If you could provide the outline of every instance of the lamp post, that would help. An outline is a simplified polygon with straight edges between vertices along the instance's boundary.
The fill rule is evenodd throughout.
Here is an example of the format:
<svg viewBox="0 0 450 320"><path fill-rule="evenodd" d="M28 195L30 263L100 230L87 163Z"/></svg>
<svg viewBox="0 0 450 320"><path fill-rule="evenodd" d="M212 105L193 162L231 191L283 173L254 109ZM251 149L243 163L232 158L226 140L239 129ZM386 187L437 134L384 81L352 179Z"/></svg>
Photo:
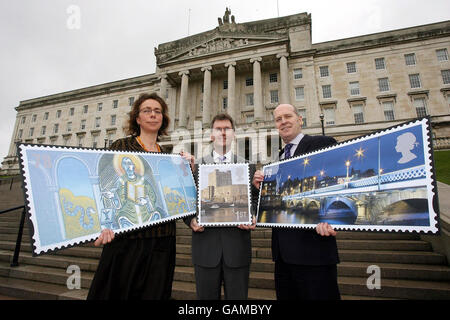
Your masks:
<svg viewBox="0 0 450 320"><path fill-rule="evenodd" d="M324 114L322 113L321 112L320 117L322 131L322 135L325 135L324 126Z"/></svg>
<svg viewBox="0 0 450 320"><path fill-rule="evenodd" d="M348 159L345 163L346 167L347 174L346 175L346 187L348 188L349 171L350 162Z"/></svg>
<svg viewBox="0 0 450 320"><path fill-rule="evenodd" d="M106 137L104 140L104 149L108 148L107 147L107 144L108 140Z"/></svg>

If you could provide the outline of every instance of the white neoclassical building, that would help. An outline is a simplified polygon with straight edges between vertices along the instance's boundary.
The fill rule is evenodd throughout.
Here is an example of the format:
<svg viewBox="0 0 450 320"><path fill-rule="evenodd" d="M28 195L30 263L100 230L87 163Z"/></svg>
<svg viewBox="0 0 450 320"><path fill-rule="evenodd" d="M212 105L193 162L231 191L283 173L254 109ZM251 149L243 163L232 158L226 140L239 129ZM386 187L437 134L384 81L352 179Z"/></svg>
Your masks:
<svg viewBox="0 0 450 320"><path fill-rule="evenodd" d="M235 120L237 131L236 152L248 158L264 163L270 161L280 146L279 138L274 128L272 111L280 103L292 103L303 117L303 132L314 135L325 133L341 141L427 115L432 119L434 148L450 148L450 21L313 44L311 40L311 15L306 13L239 24L228 8L215 29L181 39L161 44L154 50L157 61L156 73L23 101L16 107L17 115L9 152L2 163L2 174L18 173L18 164L15 142L103 148L114 140L125 136L124 128L132 102L143 92L158 92L168 103L171 117L170 136L163 139L160 144L172 145L176 150L182 148L198 156L206 151L209 140L209 123L214 114L227 111Z"/></svg>

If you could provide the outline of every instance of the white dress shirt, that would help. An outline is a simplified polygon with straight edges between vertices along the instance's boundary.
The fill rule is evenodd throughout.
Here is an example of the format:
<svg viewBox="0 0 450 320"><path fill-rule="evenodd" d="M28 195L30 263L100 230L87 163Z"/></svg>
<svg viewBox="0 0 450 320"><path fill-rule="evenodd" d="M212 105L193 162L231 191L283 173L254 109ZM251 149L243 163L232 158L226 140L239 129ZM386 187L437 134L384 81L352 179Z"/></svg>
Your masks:
<svg viewBox="0 0 450 320"><path fill-rule="evenodd" d="M298 135L291 141L289 143L293 145L290 150L290 154L292 157L299 144L304 135L305 134L301 133ZM280 157L280 161L282 159L284 159L284 152L283 152Z"/></svg>
<svg viewBox="0 0 450 320"><path fill-rule="evenodd" d="M221 161L222 155L218 154L214 149L213 154L213 158L215 163L228 163L232 162L232 154L231 150L225 154L224 153L225 159L224 161Z"/></svg>

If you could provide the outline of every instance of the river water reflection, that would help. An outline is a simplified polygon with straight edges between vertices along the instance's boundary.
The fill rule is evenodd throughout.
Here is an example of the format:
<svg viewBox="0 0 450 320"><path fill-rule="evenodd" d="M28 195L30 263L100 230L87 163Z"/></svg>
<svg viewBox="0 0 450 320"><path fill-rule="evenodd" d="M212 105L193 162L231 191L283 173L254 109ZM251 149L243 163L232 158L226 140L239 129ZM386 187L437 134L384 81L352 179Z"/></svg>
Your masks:
<svg viewBox="0 0 450 320"><path fill-rule="evenodd" d="M201 221L205 223L212 223L217 222L226 223L243 222L241 223L249 222L249 218L248 207L229 207L227 208L219 208L213 209L215 208L202 209Z"/></svg>

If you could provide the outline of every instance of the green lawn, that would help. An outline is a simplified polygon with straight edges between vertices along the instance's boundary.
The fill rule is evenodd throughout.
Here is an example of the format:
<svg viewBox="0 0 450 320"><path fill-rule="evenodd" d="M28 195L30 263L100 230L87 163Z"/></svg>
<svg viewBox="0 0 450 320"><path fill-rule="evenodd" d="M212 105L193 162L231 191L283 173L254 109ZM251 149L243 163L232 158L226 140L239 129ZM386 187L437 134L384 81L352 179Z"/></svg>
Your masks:
<svg viewBox="0 0 450 320"><path fill-rule="evenodd" d="M434 154L434 162L435 166L436 178L439 181L450 185L450 150L446 150L444 151L435 151Z"/></svg>

